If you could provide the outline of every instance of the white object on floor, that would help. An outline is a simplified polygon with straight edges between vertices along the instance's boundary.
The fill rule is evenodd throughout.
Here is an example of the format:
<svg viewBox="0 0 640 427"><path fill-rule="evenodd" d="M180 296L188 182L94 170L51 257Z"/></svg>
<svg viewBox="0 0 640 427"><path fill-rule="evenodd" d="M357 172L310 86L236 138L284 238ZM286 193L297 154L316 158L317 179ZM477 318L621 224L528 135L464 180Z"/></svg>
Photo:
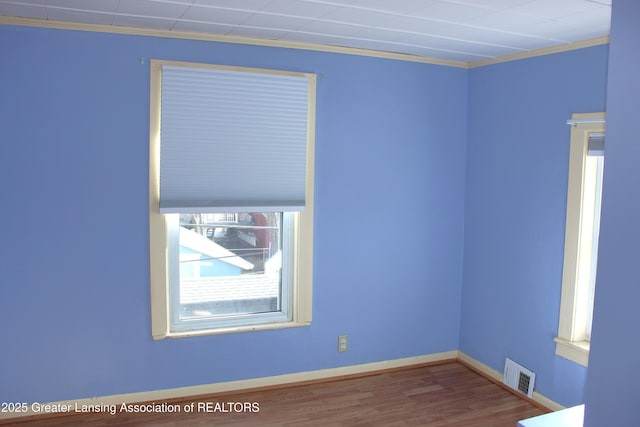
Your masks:
<svg viewBox="0 0 640 427"><path fill-rule="evenodd" d="M526 419L518 422L517 427L583 427L584 411L584 404L581 405L554 412L547 414Z"/></svg>

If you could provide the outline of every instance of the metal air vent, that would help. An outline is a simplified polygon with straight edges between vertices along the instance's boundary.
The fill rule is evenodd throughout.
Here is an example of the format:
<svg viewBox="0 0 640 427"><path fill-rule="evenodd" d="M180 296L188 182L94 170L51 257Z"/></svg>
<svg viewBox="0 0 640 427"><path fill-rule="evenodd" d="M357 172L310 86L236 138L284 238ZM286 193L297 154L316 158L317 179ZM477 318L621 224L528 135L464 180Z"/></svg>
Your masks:
<svg viewBox="0 0 640 427"><path fill-rule="evenodd" d="M533 393L535 378L535 374L508 358L506 358L503 379L503 383L509 387L531 398Z"/></svg>

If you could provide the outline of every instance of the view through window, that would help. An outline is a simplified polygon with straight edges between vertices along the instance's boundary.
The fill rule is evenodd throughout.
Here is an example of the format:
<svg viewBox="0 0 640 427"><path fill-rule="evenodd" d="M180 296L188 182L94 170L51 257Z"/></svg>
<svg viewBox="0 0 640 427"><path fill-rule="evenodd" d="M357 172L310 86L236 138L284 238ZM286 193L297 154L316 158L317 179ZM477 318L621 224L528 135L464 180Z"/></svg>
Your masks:
<svg viewBox="0 0 640 427"><path fill-rule="evenodd" d="M245 213L191 214L179 214L179 315L181 320L280 311L282 302L280 288L282 281L282 214L277 212Z"/></svg>

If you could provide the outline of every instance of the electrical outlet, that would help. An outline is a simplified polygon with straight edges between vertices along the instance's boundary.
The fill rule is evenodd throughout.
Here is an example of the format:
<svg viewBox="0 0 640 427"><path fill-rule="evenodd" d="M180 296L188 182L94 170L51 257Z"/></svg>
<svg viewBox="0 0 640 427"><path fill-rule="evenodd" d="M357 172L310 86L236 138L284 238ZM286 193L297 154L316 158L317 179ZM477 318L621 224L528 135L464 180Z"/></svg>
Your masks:
<svg viewBox="0 0 640 427"><path fill-rule="evenodd" d="M340 335L338 338L338 352L344 352L348 351L348 335Z"/></svg>

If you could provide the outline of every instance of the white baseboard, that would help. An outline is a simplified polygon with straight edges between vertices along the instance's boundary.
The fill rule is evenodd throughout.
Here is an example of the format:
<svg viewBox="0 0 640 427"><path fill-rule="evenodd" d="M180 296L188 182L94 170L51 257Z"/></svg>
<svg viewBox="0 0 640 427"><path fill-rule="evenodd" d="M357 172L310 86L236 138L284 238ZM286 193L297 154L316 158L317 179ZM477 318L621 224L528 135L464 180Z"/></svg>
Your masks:
<svg viewBox="0 0 640 427"><path fill-rule="evenodd" d="M480 362L461 352L458 352L458 360L459 360L471 366L485 375L501 383L503 379L503 374ZM532 400L533 400L543 406L548 408L553 411L565 409L565 407L557 403L535 391L534 390Z"/></svg>
<svg viewBox="0 0 640 427"><path fill-rule="evenodd" d="M124 403L128 405L145 402L154 402L160 404L164 401L195 396L233 392L268 387L272 387L342 377L352 375L371 373L384 370L457 359L460 355L457 350L426 355L326 369L252 379L200 385L144 392L122 394L56 402L27 403L25 412L0 412L0 419L5 419L37 415L52 414L53 410L46 411L38 410L38 405L50 405L49 408L60 408L59 412L76 413L75 408L81 408L85 405L108 407L115 405L119 407Z"/></svg>

